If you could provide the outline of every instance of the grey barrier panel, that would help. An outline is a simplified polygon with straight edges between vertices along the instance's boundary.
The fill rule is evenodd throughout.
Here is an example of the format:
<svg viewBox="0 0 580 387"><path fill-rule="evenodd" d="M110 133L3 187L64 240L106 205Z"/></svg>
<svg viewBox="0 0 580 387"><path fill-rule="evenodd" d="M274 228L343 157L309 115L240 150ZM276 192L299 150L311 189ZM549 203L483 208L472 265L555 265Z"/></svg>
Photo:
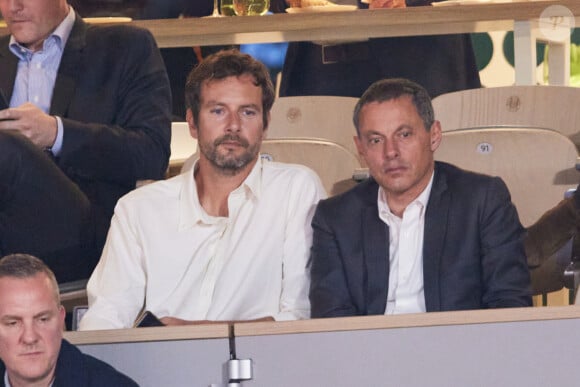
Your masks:
<svg viewBox="0 0 580 387"><path fill-rule="evenodd" d="M417 327L350 331L236 337L237 358L251 358L253 362L253 381L243 382L244 386L284 387L309 386L323 387L330 386L398 386L463 387L467 386L514 387L576 386L580 385L580 377L577 372L580 356L580 319Z"/></svg>
<svg viewBox="0 0 580 387"><path fill-rule="evenodd" d="M219 386L227 384L227 379L224 366L228 360L229 346L227 337L218 339L205 339L146 342L78 345L83 352L105 361L132 378L143 387L157 387L161 386L176 387L198 387Z"/></svg>

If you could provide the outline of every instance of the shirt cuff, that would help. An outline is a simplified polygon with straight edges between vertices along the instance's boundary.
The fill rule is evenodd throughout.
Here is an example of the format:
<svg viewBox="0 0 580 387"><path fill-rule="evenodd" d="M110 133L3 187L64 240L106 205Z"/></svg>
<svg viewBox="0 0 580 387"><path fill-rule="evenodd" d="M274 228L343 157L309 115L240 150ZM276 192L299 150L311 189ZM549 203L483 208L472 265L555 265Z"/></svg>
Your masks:
<svg viewBox="0 0 580 387"><path fill-rule="evenodd" d="M58 156L60 153L62 149L63 137L63 127L62 120L60 117L56 116L55 117L57 121L57 135L54 143L50 150L51 150L51 152L54 156Z"/></svg>
<svg viewBox="0 0 580 387"><path fill-rule="evenodd" d="M284 311L274 315L273 317L275 321L289 321L296 320L309 319L310 317L310 310L306 309L297 309L293 311Z"/></svg>

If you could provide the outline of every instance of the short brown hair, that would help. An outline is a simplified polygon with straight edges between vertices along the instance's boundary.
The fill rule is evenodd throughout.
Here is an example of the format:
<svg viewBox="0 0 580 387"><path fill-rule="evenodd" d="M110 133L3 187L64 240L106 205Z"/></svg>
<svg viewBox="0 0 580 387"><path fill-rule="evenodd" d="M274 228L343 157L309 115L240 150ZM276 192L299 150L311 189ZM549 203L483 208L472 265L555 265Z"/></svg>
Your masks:
<svg viewBox="0 0 580 387"><path fill-rule="evenodd" d="M275 96L274 89L267 66L247 54L242 53L235 49L229 49L220 51L206 58L189 73L185 88L185 94L186 108L191 109L195 125L199 124L199 116L201 100L201 87L204 82L212 80L218 80L233 76L238 77L245 74L253 76L255 85L261 87L262 93L263 127L267 129L268 123L268 114L273 104Z"/></svg>

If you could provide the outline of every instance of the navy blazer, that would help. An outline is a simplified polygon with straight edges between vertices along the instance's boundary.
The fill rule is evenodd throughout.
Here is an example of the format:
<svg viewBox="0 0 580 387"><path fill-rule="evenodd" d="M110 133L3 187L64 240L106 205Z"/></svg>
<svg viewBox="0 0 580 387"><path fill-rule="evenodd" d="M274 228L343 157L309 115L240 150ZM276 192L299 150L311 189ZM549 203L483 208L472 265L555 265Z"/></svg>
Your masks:
<svg viewBox="0 0 580 387"><path fill-rule="evenodd" d="M101 387L105 386L116 387L138 387L137 383L125 375L116 370L106 363L91 356L84 354L76 347L63 339L57 362L54 381L51 387ZM5 387L4 380L5 366L0 360L0 387Z"/></svg>
<svg viewBox="0 0 580 387"><path fill-rule="evenodd" d="M162 179L168 166L170 151L171 119L171 94L167 73L153 37L149 31L125 25L99 26L87 25L78 14L63 53L56 80L49 114L60 116L63 122L64 132L62 151L57 161L59 167L87 196L91 202L105 217L107 225L118 198L134 188L138 179ZM0 86L10 100L13 90L18 61L8 48L9 36L0 37Z"/></svg>
<svg viewBox="0 0 580 387"><path fill-rule="evenodd" d="M524 232L506 186L501 179L465 171L449 164L436 162L434 180L426 210L423 253L424 291L427 311L443 311L506 307L531 306L530 280L522 241ZM389 272L389 227L378 217L378 184L370 178L346 193L320 202L312 222L314 234L311 255L311 278L310 299L312 307L312 317L328 317L384 314L387 300Z"/></svg>

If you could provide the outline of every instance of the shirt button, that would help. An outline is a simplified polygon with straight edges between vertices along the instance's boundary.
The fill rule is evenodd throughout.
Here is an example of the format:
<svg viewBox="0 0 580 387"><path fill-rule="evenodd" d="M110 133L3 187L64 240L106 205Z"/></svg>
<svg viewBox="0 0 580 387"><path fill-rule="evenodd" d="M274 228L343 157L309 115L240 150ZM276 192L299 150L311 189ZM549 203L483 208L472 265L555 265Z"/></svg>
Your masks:
<svg viewBox="0 0 580 387"><path fill-rule="evenodd" d="M39 100L39 97L38 96L34 96L33 99L33 100L36 104Z"/></svg>
<svg viewBox="0 0 580 387"><path fill-rule="evenodd" d="M41 69L42 67L41 63L37 63L36 66L37 69Z"/></svg>

